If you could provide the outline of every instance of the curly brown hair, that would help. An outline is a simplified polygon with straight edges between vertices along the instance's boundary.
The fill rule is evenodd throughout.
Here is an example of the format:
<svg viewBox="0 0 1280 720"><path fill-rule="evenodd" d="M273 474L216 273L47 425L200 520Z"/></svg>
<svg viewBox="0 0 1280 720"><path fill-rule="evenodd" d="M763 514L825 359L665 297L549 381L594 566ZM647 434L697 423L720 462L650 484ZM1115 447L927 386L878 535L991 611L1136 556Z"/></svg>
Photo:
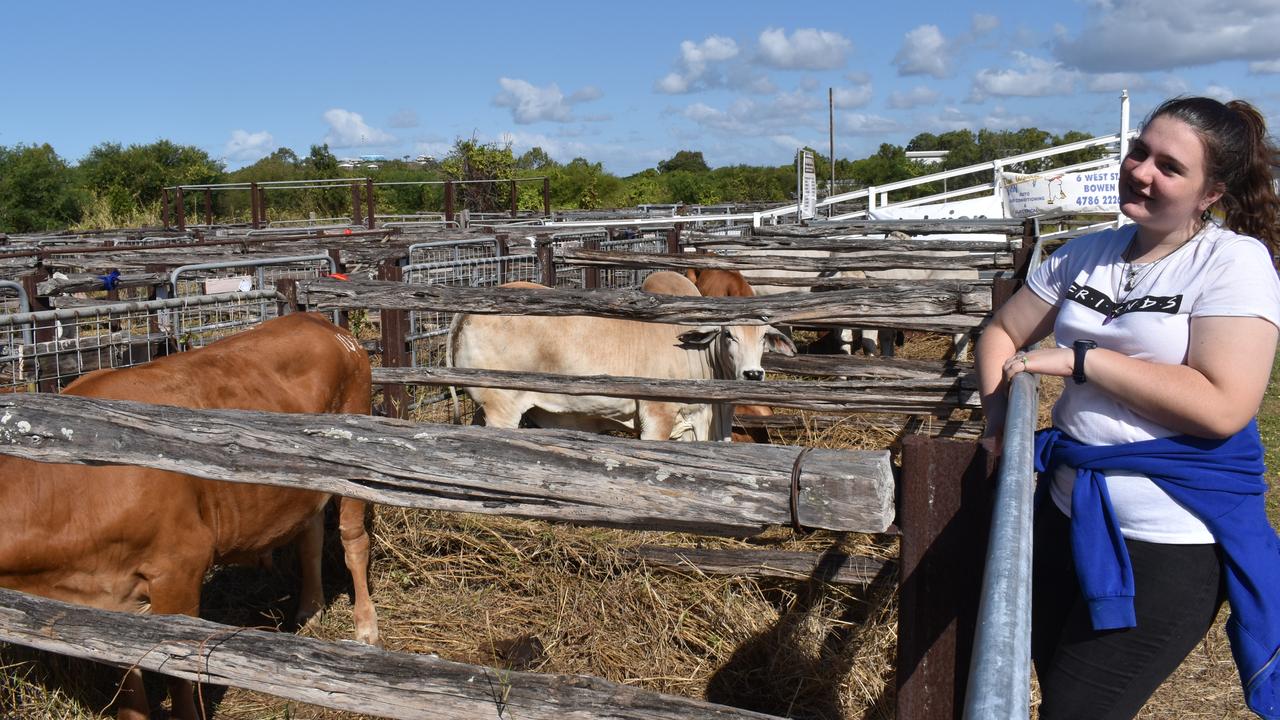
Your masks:
<svg viewBox="0 0 1280 720"><path fill-rule="evenodd" d="M1224 225L1231 230L1257 238L1266 244L1274 259L1280 249L1280 201L1275 188L1275 170L1280 167L1280 152L1268 137L1264 117L1252 104L1240 99L1225 103L1207 97L1180 97L1165 101L1148 116L1146 122L1164 116L1176 118L1186 123L1198 133L1205 147L1206 173L1211 183L1221 182L1226 190L1215 206L1225 217Z"/></svg>

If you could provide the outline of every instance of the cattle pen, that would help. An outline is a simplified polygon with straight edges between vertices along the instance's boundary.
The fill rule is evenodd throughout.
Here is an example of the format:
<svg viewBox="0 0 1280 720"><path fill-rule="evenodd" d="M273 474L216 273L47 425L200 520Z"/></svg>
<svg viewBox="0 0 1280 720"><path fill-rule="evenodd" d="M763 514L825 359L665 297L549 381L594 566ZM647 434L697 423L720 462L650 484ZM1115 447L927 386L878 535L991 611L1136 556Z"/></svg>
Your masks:
<svg viewBox="0 0 1280 720"><path fill-rule="evenodd" d="M612 227L556 234L532 226L461 231L394 229L212 237L159 232L147 243L39 245L6 253L15 282L2 286L27 305L0 319L19 351L0 359L0 377L17 389L53 390L70 375L179 349L274 314L307 308L367 324L366 347L382 360L374 374L384 418L283 416L235 412L199 412L17 392L0 395L0 452L53 462L138 464L223 480L312 487L392 506L527 518L639 530L750 537L772 526L900 538L896 561L832 552L646 548L642 561L698 574L765 575L813 583L884 584L896 575L898 614L896 672L882 712L906 718L959 716L964 702L995 465L974 440L972 424L950 420L953 411L978 408L972 367L956 358L932 361L806 355L774 362L767 369L795 378L764 383L549 376L451 369L439 362L440 331L450 313L589 315L692 325L732 323L902 328L922 332L972 332L1013 291L1037 247L1038 223L1031 221L872 221L759 228L734 242L756 248L818 250L828 258L764 258L719 251L725 238L687 230L675 222L639 233ZM127 618L0 590L0 640L222 685L244 687L310 704L387 717L772 717L781 711L757 712L572 674L539 674L214 624L193 618ZM895 414L917 418L899 438L899 468L886 448L862 451L720 444L650 443L562 431L509 431L411 421L441 396L417 389L449 385L515 387L678 401L719 399L817 412ZM639 272L656 269L713 268L811 272L819 275L907 267L953 267L958 264L982 274L974 281L861 281L822 276L820 292L752 298L659 298L634 289ZM173 270L194 264L206 292L183 299ZM562 290L555 293L494 288L510 279L534 279ZM102 334L128 335L104 344L122 347L88 362L78 348L103 344ZM1003 240L924 240L911 235L998 234ZM931 260L913 252L942 249L967 251L965 259ZM173 318L195 307L213 307L185 326ZM764 423L778 429L803 423L781 415ZM97 330L71 329L106 310ZM124 333L126 312L137 314L137 333ZM262 260L251 273L233 262Z"/></svg>

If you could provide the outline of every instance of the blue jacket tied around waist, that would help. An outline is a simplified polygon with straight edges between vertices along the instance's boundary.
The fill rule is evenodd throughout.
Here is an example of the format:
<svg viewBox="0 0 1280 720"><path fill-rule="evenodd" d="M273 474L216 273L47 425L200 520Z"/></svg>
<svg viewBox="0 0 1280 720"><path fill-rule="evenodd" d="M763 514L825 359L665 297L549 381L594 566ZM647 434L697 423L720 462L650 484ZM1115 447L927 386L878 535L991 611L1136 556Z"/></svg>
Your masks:
<svg viewBox="0 0 1280 720"><path fill-rule="evenodd" d="M1036 471L1049 474L1062 463L1077 469L1071 507L1071 542L1077 573L1096 631L1136 626L1133 605L1134 588L1131 563L1111 505L1103 470L1126 471L1144 475L1199 518L1208 527L1220 548L1231 615L1226 628L1249 708L1267 720L1280 720L1280 542L1268 521L1263 500L1266 487L1262 445L1255 420L1227 440L1202 439L1186 435L1111 446L1087 446L1054 428L1038 432L1036 440Z"/></svg>

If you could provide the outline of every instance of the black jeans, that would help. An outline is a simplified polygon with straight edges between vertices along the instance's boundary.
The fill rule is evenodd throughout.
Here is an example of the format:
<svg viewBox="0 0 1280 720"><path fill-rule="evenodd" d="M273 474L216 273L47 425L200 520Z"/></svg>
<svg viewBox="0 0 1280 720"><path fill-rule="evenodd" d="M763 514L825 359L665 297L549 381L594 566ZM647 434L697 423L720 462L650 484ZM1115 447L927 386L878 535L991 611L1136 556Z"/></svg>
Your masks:
<svg viewBox="0 0 1280 720"><path fill-rule="evenodd" d="M1134 717L1157 687L1172 673L1208 631L1224 599L1220 556L1216 544L1174 545L1126 540L1134 574L1137 627L1122 630L1094 631L1076 578L1069 538L1070 521L1047 496L1036 512L1033 578L1032 655L1039 679L1042 699L1041 720L1108 720Z"/></svg>

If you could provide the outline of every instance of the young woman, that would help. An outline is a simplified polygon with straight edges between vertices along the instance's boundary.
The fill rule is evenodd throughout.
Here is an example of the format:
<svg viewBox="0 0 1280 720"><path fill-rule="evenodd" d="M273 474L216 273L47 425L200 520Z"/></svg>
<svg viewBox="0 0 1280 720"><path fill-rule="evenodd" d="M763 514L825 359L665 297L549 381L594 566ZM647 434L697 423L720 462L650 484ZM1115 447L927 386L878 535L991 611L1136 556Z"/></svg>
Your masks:
<svg viewBox="0 0 1280 720"><path fill-rule="evenodd" d="M1254 418L1266 389L1280 331L1280 284L1272 260L1280 235L1280 205L1271 180L1277 157L1259 112L1246 102L1221 103L1207 98L1176 98L1154 110L1120 165L1120 209L1134 223L1073 240L1050 256L993 319L976 348L989 436L1001 433L1008 380L1021 371L1070 378L1053 412L1054 428L1037 437L1037 456L1044 486L1036 517L1033 583L1033 654L1042 693L1041 718L1130 718L1203 637L1225 597L1234 611L1228 629L1249 707L1265 717L1280 717L1280 546L1265 514L1262 451ZM1058 347L1023 351L1052 333Z"/></svg>

